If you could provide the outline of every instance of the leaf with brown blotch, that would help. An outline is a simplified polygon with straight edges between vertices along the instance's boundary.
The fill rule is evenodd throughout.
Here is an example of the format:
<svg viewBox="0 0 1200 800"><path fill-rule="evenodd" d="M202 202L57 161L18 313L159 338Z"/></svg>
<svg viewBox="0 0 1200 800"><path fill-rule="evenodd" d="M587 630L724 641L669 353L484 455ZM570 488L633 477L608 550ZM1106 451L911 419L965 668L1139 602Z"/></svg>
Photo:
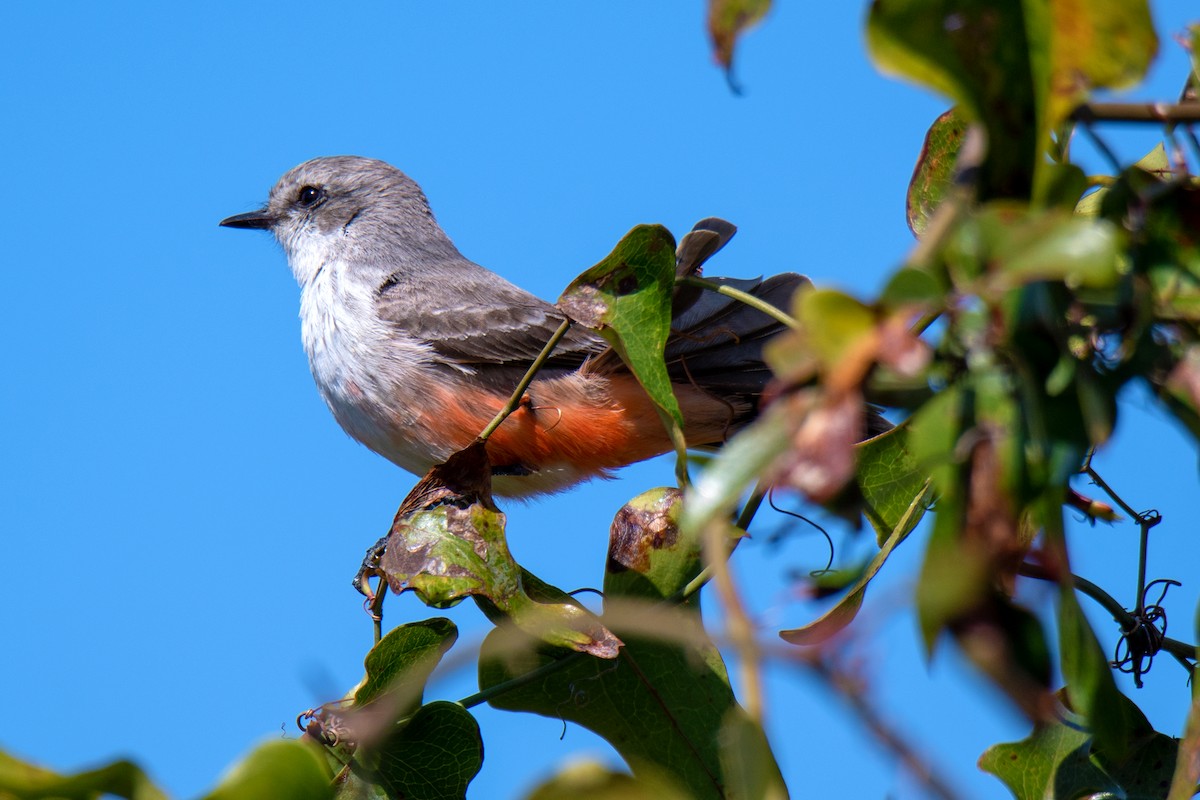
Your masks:
<svg viewBox="0 0 1200 800"><path fill-rule="evenodd" d="M615 657L622 643L570 596L531 577L512 557L505 538L506 516L497 510L490 496L490 471L483 445L477 442L429 471L400 506L381 555L370 554L363 570L381 575L396 594L411 590L426 604L436 608L450 607L472 596L493 619L508 618L521 629L552 644L586 652L606 659Z"/></svg>

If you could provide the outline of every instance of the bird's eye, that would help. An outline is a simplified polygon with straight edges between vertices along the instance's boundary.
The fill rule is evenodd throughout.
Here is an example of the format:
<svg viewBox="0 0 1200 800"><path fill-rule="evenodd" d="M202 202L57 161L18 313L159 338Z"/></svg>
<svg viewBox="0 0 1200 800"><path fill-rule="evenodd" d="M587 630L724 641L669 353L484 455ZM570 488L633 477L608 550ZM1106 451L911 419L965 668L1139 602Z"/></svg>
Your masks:
<svg viewBox="0 0 1200 800"><path fill-rule="evenodd" d="M322 189L310 185L306 185L299 190L297 200L299 204L304 207L310 207L323 197L323 193Z"/></svg>

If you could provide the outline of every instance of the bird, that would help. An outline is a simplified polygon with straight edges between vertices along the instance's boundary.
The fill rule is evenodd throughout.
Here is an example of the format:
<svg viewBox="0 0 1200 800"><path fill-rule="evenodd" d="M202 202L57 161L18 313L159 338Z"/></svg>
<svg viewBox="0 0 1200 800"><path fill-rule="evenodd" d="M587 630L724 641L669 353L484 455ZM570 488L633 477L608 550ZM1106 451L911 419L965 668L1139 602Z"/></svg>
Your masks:
<svg viewBox="0 0 1200 800"><path fill-rule="evenodd" d="M302 342L320 394L348 436L409 472L421 475L475 441L564 320L563 311L463 256L437 222L422 189L407 174L383 161L357 156L314 157L280 177L261 209L224 218L221 227L270 231L281 246L299 286ZM523 498L562 491L588 479L612 477L616 469L672 450L672 443L650 397L598 333L573 325L529 386L519 405L486 442L495 495ZM687 288L674 297L672 327L665 355L689 447L717 447L755 418L772 373L763 360L763 345L786 328L776 318L723 294ZM691 274L737 230L729 223L710 217L680 242L678 270ZM761 279L710 278L783 308L808 279L794 272Z"/></svg>

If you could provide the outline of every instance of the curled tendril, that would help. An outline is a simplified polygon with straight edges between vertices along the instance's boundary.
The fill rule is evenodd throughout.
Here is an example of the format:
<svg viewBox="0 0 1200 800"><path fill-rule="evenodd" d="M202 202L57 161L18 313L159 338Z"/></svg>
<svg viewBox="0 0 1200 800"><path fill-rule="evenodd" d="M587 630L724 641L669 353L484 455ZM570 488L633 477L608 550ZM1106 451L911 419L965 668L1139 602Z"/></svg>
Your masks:
<svg viewBox="0 0 1200 800"><path fill-rule="evenodd" d="M808 572L810 577L817 578L831 572L835 554L834 544L830 535L824 528L812 520L798 513L779 507L774 500L774 489L767 491L767 501L771 508L777 512L801 520L816 529L824 538L828 546L829 556L826 565L822 568ZM775 543L781 538L781 534L777 533L771 536L769 541Z"/></svg>
<svg viewBox="0 0 1200 800"><path fill-rule="evenodd" d="M1182 585L1177 581L1168 579L1158 579L1147 584L1143 593L1141 607L1131 613L1131 624L1122 627L1122 634L1116 645L1112 666L1119 671L1133 675L1136 688L1143 688L1142 676L1150 671L1154 657L1162 648L1167 628L1167 614L1162 604L1170 587ZM1147 603L1146 599L1155 586L1161 584L1162 588L1156 602Z"/></svg>

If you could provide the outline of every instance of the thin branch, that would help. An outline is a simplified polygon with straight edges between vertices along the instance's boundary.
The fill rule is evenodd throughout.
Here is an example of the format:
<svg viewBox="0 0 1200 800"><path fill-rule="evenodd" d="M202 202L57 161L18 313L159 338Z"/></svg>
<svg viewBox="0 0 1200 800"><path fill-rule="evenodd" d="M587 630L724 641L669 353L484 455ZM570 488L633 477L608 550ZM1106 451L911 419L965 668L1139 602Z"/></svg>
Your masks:
<svg viewBox="0 0 1200 800"><path fill-rule="evenodd" d="M1115 492L1103 479L1095 470L1091 465L1090 455L1081 471L1085 474L1103 491L1128 515L1135 520L1139 520L1142 516L1140 513L1134 510L1119 496Z"/></svg>
<svg viewBox="0 0 1200 800"><path fill-rule="evenodd" d="M389 587L386 579L383 575L379 575L376 595L368 601L368 610L373 622L373 629L374 643L378 645L382 638L382 617L384 599Z"/></svg>
<svg viewBox="0 0 1200 800"><path fill-rule="evenodd" d="M747 531L755 515L767 493L767 491L760 482L752 492L734 524L740 530ZM684 602L698 592L711 580L713 573L711 566L706 566L668 602ZM741 540L733 540L734 547Z"/></svg>
<svg viewBox="0 0 1200 800"><path fill-rule="evenodd" d="M1101 478L1092 465L1092 459L1090 454L1082 471L1131 517L1138 523L1140 531L1136 597L1134 614L1140 618L1144 609L1144 600L1149 537L1149 530L1161 522L1162 516L1157 511L1139 512L1135 511Z"/></svg>
<svg viewBox="0 0 1200 800"><path fill-rule="evenodd" d="M766 302L755 296L727 285L720 284L700 278L691 276L678 279L678 283L715 292L733 298L770 316L788 327L796 330L800 329L800 323L794 318L771 304Z"/></svg>
<svg viewBox="0 0 1200 800"><path fill-rule="evenodd" d="M814 658L805 662L825 683L839 694L868 731L909 770L911 774L925 786L930 796L948 800L957 800L958 794L909 743L909 737L894 729L866 699L866 694L859 682L824 658Z"/></svg>
<svg viewBox="0 0 1200 800"><path fill-rule="evenodd" d="M1138 624L1134 617L1114 598L1097 585L1086 579L1075 575L1070 576L1075 589L1091 598L1107 610L1125 631L1137 628ZM1196 649L1194 645L1164 636L1161 642L1161 649L1169 653L1186 668L1190 671L1193 666L1190 660L1196 657ZM1024 561L1018 568L1018 573L1027 577L1058 583L1058 578L1050 571L1039 565Z"/></svg>
<svg viewBox="0 0 1200 800"><path fill-rule="evenodd" d="M928 312L921 316L911 327L909 332L914 336L920 336L938 319L943 315L944 311L940 309Z"/></svg>
<svg viewBox="0 0 1200 800"><path fill-rule="evenodd" d="M1104 157L1108 161L1114 172L1120 172L1122 169L1121 161L1109 145L1096 133L1091 124L1086 121L1082 121L1080 127Z"/></svg>
<svg viewBox="0 0 1200 800"><path fill-rule="evenodd" d="M1097 103L1081 105L1072 113L1071 118L1077 121L1085 122L1173 123L1200 122L1200 103L1191 102L1175 103L1160 103Z"/></svg>
<svg viewBox="0 0 1200 800"><path fill-rule="evenodd" d="M492 420L479 435L478 440L486 442L489 438L508 416L512 414L520 404L525 392L552 352L559 342L568 331L572 324L570 319L564 319L527 371L506 403Z"/></svg>
<svg viewBox="0 0 1200 800"><path fill-rule="evenodd" d="M755 633L755 628L743 604L728 563L728 522L713 519L703 530L703 546L706 563L711 570L717 596L724 610L729 638L742 663L743 704L749 717L760 725L764 725L763 714L764 707L761 668L761 651Z"/></svg>

